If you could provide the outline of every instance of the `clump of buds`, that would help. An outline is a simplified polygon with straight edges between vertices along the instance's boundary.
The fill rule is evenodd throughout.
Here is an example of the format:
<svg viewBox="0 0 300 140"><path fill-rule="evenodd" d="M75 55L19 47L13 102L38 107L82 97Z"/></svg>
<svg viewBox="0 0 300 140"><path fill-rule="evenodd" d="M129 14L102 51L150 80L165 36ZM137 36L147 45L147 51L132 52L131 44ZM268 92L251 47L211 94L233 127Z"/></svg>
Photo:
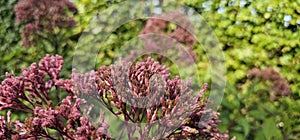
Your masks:
<svg viewBox="0 0 300 140"><path fill-rule="evenodd" d="M208 85L204 84L197 97L193 95L193 91L189 87L190 83L182 81L178 76L170 80L170 74L167 67L161 65L149 57L134 64L126 63L122 62L108 67L104 66L100 67L97 71L92 71L88 73L78 73L74 71L70 79L61 79L59 75L63 62L62 57L48 55L39 62L39 65L33 63L29 69L23 68L23 75L15 77L7 74L7 77L0 86L0 110L16 110L26 113L28 116L24 122L10 120L10 111L9 111L5 119L4 115L0 117L0 139L38 139L42 138L49 139L110 139L114 137L114 134L108 134L109 124L104 121L104 114L103 109L99 111L99 121L93 122L89 115L93 106L88 105L88 100L82 99L83 95L92 97L101 103L113 114L127 124L123 127L129 138L146 139L151 138L150 131L158 138L175 139L228 139L228 134L222 132L216 127L220 122L218 118L219 113L206 109L207 99L202 96ZM156 131L152 131L155 124L160 127ZM54 105L53 94L59 103ZM60 100L63 93L67 93L67 96ZM202 116L207 116L205 121L201 120ZM131 137L138 132L139 137ZM146 124L133 126L128 123L135 124Z"/></svg>
<svg viewBox="0 0 300 140"><path fill-rule="evenodd" d="M69 13L76 13L77 11L74 4L68 0L20 0L13 9L15 13L17 22L25 22L26 24L22 34L23 45L27 47L34 45L37 40L38 40L37 36L45 38L50 38L48 37L43 36L43 33L48 32L52 32L58 29L69 28L75 25L75 20L71 17Z"/></svg>
<svg viewBox="0 0 300 140"><path fill-rule="evenodd" d="M173 12L169 13L166 13L152 17L151 17L147 20L146 24L140 33L142 35L153 34L157 36L147 37L143 37L145 50L154 50L161 49L161 47L172 47L174 44L171 43L174 41L170 40L166 41L166 39L162 39L162 37L167 36L165 37L173 39L178 43L180 43L185 46L186 49L189 54L193 59L193 60L197 60L197 57L193 50L192 46L197 42L196 38L194 37L192 32L190 31L193 31L193 27L188 18L182 14L180 13ZM171 20L173 21L176 28L172 30L168 29L168 24L169 26L172 22L165 20ZM185 58L187 58L186 54L184 54L180 57ZM166 42L168 43L170 44L166 44Z"/></svg>
<svg viewBox="0 0 300 140"><path fill-rule="evenodd" d="M6 74L6 79L0 84L0 111L9 110L19 111L25 113L27 116L24 123L18 120L14 121L10 121L10 113L7 114L7 121L4 116L0 116L0 139L61 139L59 138L68 139L110 139L110 135L106 134L109 126L103 119L100 119L100 124L94 124L90 122L88 117L84 115L88 113L79 107L85 104L85 100L77 97L72 91L73 87L72 83L68 83L68 80L60 79L59 74L62 70L63 60L62 56L52 56L48 55L42 59L38 65L34 62L28 69L23 67L23 75L15 77L7 73ZM60 89L64 89L68 95L62 100L59 99L62 93L60 93ZM57 97L58 102L62 102L59 104L54 104L55 99L52 99L53 95ZM48 133L49 129L54 130L54 134Z"/></svg>
<svg viewBox="0 0 300 140"><path fill-rule="evenodd" d="M280 75L280 73L275 70L271 67L268 67L262 70L255 68L251 69L247 74L247 76L251 78L255 78L259 79L263 81L267 81L271 82L271 84L270 88L277 93L275 94L277 95L284 96L288 96L290 93L290 88L288 84L288 83L285 78ZM273 100L274 100L275 97L271 97L270 95L270 99Z"/></svg>

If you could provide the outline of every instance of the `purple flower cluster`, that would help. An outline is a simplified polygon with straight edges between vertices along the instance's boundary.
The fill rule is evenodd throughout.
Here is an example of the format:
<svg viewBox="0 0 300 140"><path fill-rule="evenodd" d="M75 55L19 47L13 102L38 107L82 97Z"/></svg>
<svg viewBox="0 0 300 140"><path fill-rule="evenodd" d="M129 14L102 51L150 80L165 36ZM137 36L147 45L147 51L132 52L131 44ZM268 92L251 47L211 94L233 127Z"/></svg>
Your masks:
<svg viewBox="0 0 300 140"><path fill-rule="evenodd" d="M34 45L36 40L35 38L38 34L40 36L45 32L53 32L54 29L68 28L72 27L75 23L74 19L70 17L68 13L73 12L71 13L76 13L77 11L74 4L68 0L21 0L15 5L14 10L16 14L16 20L19 22L25 22L26 24L22 34L23 44L23 45L27 47L31 45Z"/></svg>
<svg viewBox="0 0 300 140"><path fill-rule="evenodd" d="M193 50L192 46L196 43L196 40L193 35L188 31L192 31L192 26L188 18L183 15L179 13L164 13L164 14L153 17L148 19L146 24L144 28L142 30L140 34L156 34L165 35L165 34L169 37L174 39L178 42L181 43L186 46L185 48L187 49L189 53L193 58L195 61L197 57ZM149 42L146 38L146 42L145 47L153 50L154 49L162 46L160 41L158 40L160 39L154 40L150 40ZM176 29L174 30L168 30L167 28L168 26L171 22L162 19L168 19L180 24L181 26L177 25Z"/></svg>
<svg viewBox="0 0 300 140"><path fill-rule="evenodd" d="M290 95L290 88L288 83L285 78L280 75L280 73L275 70L271 67L267 67L266 69L260 70L256 68L251 69L247 74L248 77L252 78L256 78L260 79L264 81L270 81L271 83L271 89L277 93L276 96L278 95L282 96L286 96ZM274 100L275 97L270 96L270 99L273 100Z"/></svg>
<svg viewBox="0 0 300 140"><path fill-rule="evenodd" d="M176 130L166 136L168 139L197 138L222 139L228 139L228 134L220 131L215 127L221 122L217 119L219 114L205 109L207 100L201 97L207 87L205 84L195 99L191 94L193 93L189 90L189 83L186 83L177 77L173 79L169 78L170 74L167 67L161 65L153 60L152 58L148 57L148 58L134 64L123 62L108 67L104 66L100 67L97 71L93 71L89 73L81 74L73 73L72 81L74 84L74 94L80 94L89 95L103 103L112 113L120 118L124 118L124 122L137 123L144 123L148 124L141 128L129 125L126 130L129 136L133 135L136 131L140 134L140 139L146 139L151 128L151 126L157 123L161 126L166 126L172 128L172 126L176 126ZM207 123L200 119L202 115L211 116ZM164 136L163 132L157 131L156 136Z"/></svg>
<svg viewBox="0 0 300 140"><path fill-rule="evenodd" d="M165 34L166 29L168 25L171 22L163 20L164 19L166 19L174 21L176 25L176 23L180 23L180 27L178 24L176 29L167 31L166 34L170 37L175 39L179 42L184 44L190 47L195 43L196 43L196 40L193 35L188 31L192 31L193 28L187 17L180 13L175 13L165 13L160 15L154 16L156 17L149 18L144 28L141 32L141 34L157 33L161 34Z"/></svg>
<svg viewBox="0 0 300 140"><path fill-rule="evenodd" d="M205 108L208 99L201 97L208 85L204 84L197 96L192 96L193 92L189 88L189 82L185 82L176 77L172 79L169 78L170 74L167 67L161 65L150 57L144 60L128 65L124 62L107 67L103 66L96 71L82 74L74 71L70 79L62 79L58 76L62 68L63 60L61 56L52 56L48 55L39 62L39 65L33 63L29 69L23 68L23 75L16 77L7 74L7 77L0 86L0 110L17 110L29 113L24 123L19 121L10 121L10 111L9 111L6 119L2 115L0 118L0 139L37 139L41 138L52 139L111 139L113 135L108 134L109 125L104 120L104 112L100 110L100 123L94 123L88 115L92 107L88 105L86 100L78 97L84 95L88 95L102 103L116 116L124 119L123 121L136 124L143 123L147 124L144 128L128 126L124 126L125 130L129 137L136 133L140 134L139 139L144 139L149 138L149 132L153 124L156 123L167 128L177 126L175 130L171 129L169 134L162 131L157 131L156 133L169 139L210 139L215 140L224 139L228 139L228 134L222 132L216 127L221 121L217 119L219 114ZM67 93L67 97L58 102L55 106L51 97L56 94L61 94L60 90ZM202 115L209 116L205 123L201 118ZM55 133L48 132L51 128Z"/></svg>
<svg viewBox="0 0 300 140"><path fill-rule="evenodd" d="M41 60L39 64L33 63L29 69L23 67L23 75L15 77L7 73L6 78L0 85L0 110L15 110L30 114L23 123L19 121L6 121L2 115L0 118L0 139L41 139L39 138L55 139L61 138L68 139L109 139L110 135L107 135L108 124L106 124L102 118L99 126L90 122L88 117L84 115L87 112L82 110L79 105L84 105L86 101L77 97L72 91L72 84L65 80L60 78L58 74L62 71L63 60L61 56L52 56L48 55ZM63 99L59 105L54 105L52 97L53 93L59 94L60 89L64 89L68 93L67 97ZM52 134L48 133L47 129L53 129L58 134ZM6 118L10 118L10 114L8 114Z"/></svg>

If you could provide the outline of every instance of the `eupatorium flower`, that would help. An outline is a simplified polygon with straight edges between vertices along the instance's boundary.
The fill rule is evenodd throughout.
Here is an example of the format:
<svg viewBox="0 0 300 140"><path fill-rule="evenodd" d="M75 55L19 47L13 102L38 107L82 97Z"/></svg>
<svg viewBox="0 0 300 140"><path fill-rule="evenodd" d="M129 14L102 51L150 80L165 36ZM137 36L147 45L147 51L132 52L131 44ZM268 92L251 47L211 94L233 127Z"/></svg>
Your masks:
<svg viewBox="0 0 300 140"><path fill-rule="evenodd" d="M23 68L23 75L14 77L7 73L6 78L0 85L0 110L14 110L21 111L25 113L29 113L28 116L24 122L16 121L6 121L2 115L0 118L0 139L39 139L43 138L52 139L57 139L61 138L68 139L109 139L110 137L107 133L108 125L102 120L100 120L100 124L95 124L89 121L86 111L82 110L80 106L86 104L85 100L77 97L72 91L72 84L65 80L60 78L59 75L62 69L63 61L62 56L52 56L48 55L40 61L39 64L34 63L28 68ZM68 96L62 100L56 98L60 104L54 104L55 99L51 98L54 96L61 97L60 89L66 90L64 91L68 93ZM55 134L47 133L48 129L54 130ZM7 118L11 117L8 113Z"/></svg>
<svg viewBox="0 0 300 140"><path fill-rule="evenodd" d="M141 34L151 34L166 35L166 36L176 40L178 42L183 44L181 45L185 45L185 47L194 60L198 59L197 58L194 52L192 47L196 42L196 38L194 37L192 32L188 32L193 30L192 24L188 21L190 20L182 14L180 13L173 12L169 13L166 13L152 17L148 19L146 24L140 33ZM164 45L161 45L162 41L160 36L159 38L142 38L145 42L145 48L148 49L152 50L161 47L168 47L168 45L162 46ZM171 20L176 23L172 23L176 25L176 29L172 30L166 28L169 26L167 25L173 22L170 22L163 19L173 19ZM180 25L175 24L180 22ZM185 57L187 56L183 56L181 57Z"/></svg>
<svg viewBox="0 0 300 140"><path fill-rule="evenodd" d="M21 0L15 5L14 10L16 17L17 22L25 22L26 24L22 34L23 45L27 47L34 44L37 38L35 37L38 35L42 35L44 31L45 32L53 32L54 29L68 28L72 27L75 23L75 20L69 16L68 12L76 13L77 11L74 4L68 0Z"/></svg>
<svg viewBox="0 0 300 140"><path fill-rule="evenodd" d="M275 70L271 67L267 67L266 69L260 70L256 68L254 68L249 71L248 70L247 76L251 78L256 78L260 79L264 81L270 81L271 83L271 89L277 93L276 95L287 96L290 94L290 88L288 84L288 83L285 78L280 75L280 73ZM270 99L273 100L275 99L271 99L271 96L270 95Z"/></svg>
<svg viewBox="0 0 300 140"><path fill-rule="evenodd" d="M61 79L59 75L62 68L63 62L62 57L46 55L38 65L34 63L28 68L23 68L23 75L15 77L7 74L7 79L4 80L0 86L0 110L19 110L30 114L24 122L18 121L10 121L10 115L8 112L7 119L1 115L0 120L0 139L38 139L42 138L51 139L110 139L115 136L108 134L109 124L104 119L104 114L103 109L99 111L98 123L93 122L89 115L93 107L88 104L88 100L79 97L90 96L104 105L113 114L121 119L125 124L123 129L128 135L132 139L133 134L140 134L134 139L145 139L150 138L149 133L155 123L166 128L164 131L156 131L154 136L160 136L167 139L228 139L228 134L221 131L215 127L221 122L218 119L218 113L206 109L207 99L202 96L207 86L205 83L197 96L191 96L193 93L189 88L190 83L182 81L178 76L170 80L170 74L167 67L161 65L150 57L142 61L131 64L123 62L108 67L102 66L98 70L87 73L77 73L75 69L70 79ZM61 90L68 95L61 100L57 98L58 105L54 103L53 95L61 94ZM128 125L129 123L136 124L142 123L147 124L142 127ZM205 122L201 119L202 115L211 117ZM175 130L172 126L176 126ZM50 128L52 133L49 133Z"/></svg>

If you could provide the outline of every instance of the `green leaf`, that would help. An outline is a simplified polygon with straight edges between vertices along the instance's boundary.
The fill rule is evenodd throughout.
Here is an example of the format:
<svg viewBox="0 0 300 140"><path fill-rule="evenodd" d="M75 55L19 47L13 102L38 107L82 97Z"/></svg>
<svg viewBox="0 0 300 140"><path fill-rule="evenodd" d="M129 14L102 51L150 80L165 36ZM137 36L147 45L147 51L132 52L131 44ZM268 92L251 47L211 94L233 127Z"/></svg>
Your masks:
<svg viewBox="0 0 300 140"><path fill-rule="evenodd" d="M266 119L263 125L262 126L262 130L264 135L267 140L280 139L282 136L280 131L277 127L275 123L275 119L272 117L267 119Z"/></svg>
<svg viewBox="0 0 300 140"><path fill-rule="evenodd" d="M239 126L240 124L243 128L244 135L245 137L249 134L250 130L250 125L248 121L244 118L239 118L238 122Z"/></svg>
<svg viewBox="0 0 300 140"><path fill-rule="evenodd" d="M262 108L258 108L257 110L252 110L248 112L250 116L254 117L255 119L264 120L266 118L267 114Z"/></svg>

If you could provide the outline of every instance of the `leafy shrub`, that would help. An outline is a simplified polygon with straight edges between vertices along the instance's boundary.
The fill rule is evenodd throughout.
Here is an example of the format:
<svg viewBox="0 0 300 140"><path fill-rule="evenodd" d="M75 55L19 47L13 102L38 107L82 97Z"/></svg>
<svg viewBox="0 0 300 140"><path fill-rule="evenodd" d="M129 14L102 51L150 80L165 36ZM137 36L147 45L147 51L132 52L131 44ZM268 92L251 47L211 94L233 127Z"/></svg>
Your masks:
<svg viewBox="0 0 300 140"><path fill-rule="evenodd" d="M229 130L230 134L237 136L237 139L274 139L283 137L283 139L299 139L299 135L296 131L299 129L294 127L300 124L297 120L298 112L296 109L299 101L299 67L300 57L299 36L299 2L288 0L276 0L271 3L264 1L229 1L185 0L179 0L193 8L200 13L213 29L222 44L225 56L227 75L227 85L221 108L220 108L222 124L222 129ZM280 74L285 81L284 87L289 86L289 89L283 88L285 92L291 91L289 97L281 97L274 88L280 88L282 86L273 87L267 83L273 81L265 79L267 82L259 82L257 79L253 81L247 78L247 72L254 68L263 69L270 67ZM276 95L276 101L269 100L271 95ZM285 128L279 126L283 123Z"/></svg>
<svg viewBox="0 0 300 140"><path fill-rule="evenodd" d="M221 127L230 130L232 135L238 136L236 138L271 139L298 139L300 134L296 131L300 128L294 127L299 125L299 121L296 119L291 119L299 117L299 113L296 111L300 102L290 97L290 88L285 79L276 71L273 68L269 67L262 70L255 68L249 71L247 74L249 78L242 86L242 90L238 91L232 91L232 93L239 92L239 94L232 94L228 100L223 101L222 112L221 116L223 123ZM235 111L238 107L239 109Z"/></svg>
<svg viewBox="0 0 300 140"><path fill-rule="evenodd" d="M17 60L21 59L23 55L24 56L23 47L21 46L20 39L21 38L20 34L22 25L16 23L15 20L15 16L13 12L12 13L14 5L17 3L17 0L10 0L12 1L6 0L4 0L0 2L0 23L1 21L0 28L0 55L2 56L0 60L0 80L2 81L5 77L4 75L6 71L8 71L12 73L20 73L20 71L15 71L18 69L17 68L13 66L19 66L23 64ZM30 59L28 58L22 58L25 59Z"/></svg>

